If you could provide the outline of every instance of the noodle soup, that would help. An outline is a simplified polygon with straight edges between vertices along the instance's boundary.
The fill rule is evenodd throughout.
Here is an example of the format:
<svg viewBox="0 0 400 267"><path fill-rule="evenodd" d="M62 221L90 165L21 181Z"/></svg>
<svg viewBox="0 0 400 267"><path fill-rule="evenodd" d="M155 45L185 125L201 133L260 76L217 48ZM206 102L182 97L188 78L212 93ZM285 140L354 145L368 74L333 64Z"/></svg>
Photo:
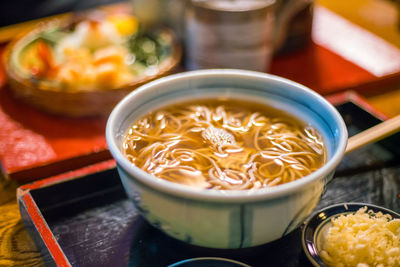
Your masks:
<svg viewBox="0 0 400 267"><path fill-rule="evenodd" d="M315 208L328 181L333 177L334 171L343 156L347 140L347 132L343 119L334 107L324 98L308 88L286 79L268 74L243 70L214 69L194 71L176 74L148 83L128 95L115 107L108 120L106 130L107 145L116 161L118 172L127 195L140 213L150 224L172 237L191 244L206 247L227 249L257 246L281 238L297 228Z"/></svg>
<svg viewBox="0 0 400 267"><path fill-rule="evenodd" d="M259 103L234 100L222 100L208 99L181 103L168 106L152 112L136 121L129 129L124 137L122 147L123 153L134 165L155 176L169 181L205 189L238 190L270 187L296 180L309 174L324 165L327 159L325 146L321 134L315 129L309 126L304 122L282 111Z"/></svg>

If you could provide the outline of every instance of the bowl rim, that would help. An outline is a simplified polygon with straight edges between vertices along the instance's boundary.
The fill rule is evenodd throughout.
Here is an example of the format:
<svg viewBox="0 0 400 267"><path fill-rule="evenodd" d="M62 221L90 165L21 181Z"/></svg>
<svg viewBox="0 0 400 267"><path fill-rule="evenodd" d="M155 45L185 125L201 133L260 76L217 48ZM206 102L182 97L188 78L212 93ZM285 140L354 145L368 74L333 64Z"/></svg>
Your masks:
<svg viewBox="0 0 400 267"><path fill-rule="evenodd" d="M328 223L332 218L337 217L343 214L355 213L358 210L363 207L367 207L368 210L372 210L375 212L381 211L383 213L391 215L393 219L400 219L400 214L392 210L379 205L369 203L357 202L344 202L342 203L334 204L323 208L315 212L310 216L306 220L302 228L302 232L301 241L303 250L306 255L308 259L314 266L319 267L325 267L329 266L323 262L320 255L317 245L315 241L320 231L317 231L321 225Z"/></svg>
<svg viewBox="0 0 400 267"><path fill-rule="evenodd" d="M250 267L250 265L248 265L242 262L239 262L239 261L227 258L219 257L196 257L194 258L190 258L182 260L179 261L169 265L166 267L178 267L182 265L183 264L194 262L209 261L219 262L220 263L231 264L235 266Z"/></svg>
<svg viewBox="0 0 400 267"><path fill-rule="evenodd" d="M205 69L184 72L167 76L148 83L140 87L128 95L115 106L108 119L106 127L106 138L109 150L117 163L117 166L136 178L140 183L153 189L170 195L210 202L246 202L283 197L309 185L319 179L332 173L340 161L344 153L347 143L347 129L343 120L336 108L320 95L314 91L298 83L285 78L270 74L247 70L231 69ZM312 97L318 102L324 105L331 115L333 115L337 124L339 137L337 148L335 152L325 165L316 171L298 180L269 188L265 188L250 190L202 190L168 181L154 176L131 164L129 160L124 157L117 144L113 135L113 130L118 120L119 113L123 113L123 109L127 106L135 99L137 95L141 95L151 88L176 80L209 78L216 77L226 77L228 76L241 77L255 79L261 79L267 81L273 81L293 87Z"/></svg>

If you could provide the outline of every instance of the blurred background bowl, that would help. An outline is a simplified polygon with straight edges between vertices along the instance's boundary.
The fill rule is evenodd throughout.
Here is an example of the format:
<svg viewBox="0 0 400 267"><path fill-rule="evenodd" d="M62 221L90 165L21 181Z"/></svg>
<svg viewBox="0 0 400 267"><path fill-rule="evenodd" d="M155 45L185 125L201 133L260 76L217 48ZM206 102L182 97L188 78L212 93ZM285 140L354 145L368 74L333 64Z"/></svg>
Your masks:
<svg viewBox="0 0 400 267"><path fill-rule="evenodd" d="M169 41L170 49L169 54L159 62L153 70L145 74L136 76L116 87L110 86L100 86L89 90L75 86L74 90L65 89L59 81L48 79L41 79L28 74L26 72L21 65L21 55L27 47L43 36L43 33L50 32L54 29L73 27L71 26L76 18L64 17L61 19L53 19L39 24L34 29L24 33L17 37L9 44L5 50L3 59L6 73L8 77L9 88L17 98L44 111L55 114L76 117L80 117L102 115L109 115L112 109L120 100L134 89L150 81L172 73L178 67L181 57L181 48L176 39L172 31L166 28L161 29L156 33ZM83 20L87 19L83 16Z"/></svg>

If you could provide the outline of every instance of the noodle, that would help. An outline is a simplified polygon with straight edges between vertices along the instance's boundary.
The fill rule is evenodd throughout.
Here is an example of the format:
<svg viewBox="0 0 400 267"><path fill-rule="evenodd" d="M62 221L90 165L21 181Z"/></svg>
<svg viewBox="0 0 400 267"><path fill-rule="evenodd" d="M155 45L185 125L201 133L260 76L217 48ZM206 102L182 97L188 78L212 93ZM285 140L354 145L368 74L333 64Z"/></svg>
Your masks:
<svg viewBox="0 0 400 267"><path fill-rule="evenodd" d="M125 156L135 165L147 172L165 180L202 188L229 190L241 190L274 186L296 180L309 174L321 167L326 161L325 148L321 135L313 128L285 113L260 104L231 100L199 101L173 105L149 114L134 123L127 132L122 145Z"/></svg>

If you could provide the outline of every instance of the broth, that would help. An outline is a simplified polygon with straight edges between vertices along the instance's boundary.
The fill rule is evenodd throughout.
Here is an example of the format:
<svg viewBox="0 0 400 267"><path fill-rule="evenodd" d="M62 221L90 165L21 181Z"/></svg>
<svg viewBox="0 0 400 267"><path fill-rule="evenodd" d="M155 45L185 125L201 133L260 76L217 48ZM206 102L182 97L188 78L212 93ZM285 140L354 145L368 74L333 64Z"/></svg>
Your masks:
<svg viewBox="0 0 400 267"><path fill-rule="evenodd" d="M181 103L165 107L152 112L138 120L130 127L123 140L123 153L134 165L155 176L170 181L200 188L230 190L239 190L268 187L290 182L305 176L321 167L326 161L326 151L322 137L316 130L305 123L289 114L263 104L229 99L225 100L208 99Z"/></svg>

